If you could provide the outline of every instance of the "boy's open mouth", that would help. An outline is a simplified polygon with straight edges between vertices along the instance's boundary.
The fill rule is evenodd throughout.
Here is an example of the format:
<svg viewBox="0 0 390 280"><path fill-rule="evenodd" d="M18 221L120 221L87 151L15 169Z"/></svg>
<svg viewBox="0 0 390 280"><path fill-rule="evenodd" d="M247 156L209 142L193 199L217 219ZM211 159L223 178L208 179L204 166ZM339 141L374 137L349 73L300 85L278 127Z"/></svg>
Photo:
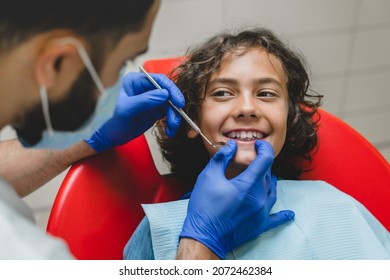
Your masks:
<svg viewBox="0 0 390 280"><path fill-rule="evenodd" d="M224 134L224 136L235 140L248 142L262 139L268 136L258 131L250 130L233 130L235 131L230 131Z"/></svg>

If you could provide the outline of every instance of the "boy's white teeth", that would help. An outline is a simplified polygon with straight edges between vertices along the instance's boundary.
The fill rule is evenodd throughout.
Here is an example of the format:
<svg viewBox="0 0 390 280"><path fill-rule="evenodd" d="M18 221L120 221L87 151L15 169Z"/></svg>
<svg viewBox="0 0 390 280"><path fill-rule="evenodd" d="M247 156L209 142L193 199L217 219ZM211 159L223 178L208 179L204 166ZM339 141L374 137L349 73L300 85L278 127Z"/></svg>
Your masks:
<svg viewBox="0 0 390 280"><path fill-rule="evenodd" d="M227 137L243 141L250 141L257 140L263 138L263 136L260 132L254 131L232 131L227 134Z"/></svg>

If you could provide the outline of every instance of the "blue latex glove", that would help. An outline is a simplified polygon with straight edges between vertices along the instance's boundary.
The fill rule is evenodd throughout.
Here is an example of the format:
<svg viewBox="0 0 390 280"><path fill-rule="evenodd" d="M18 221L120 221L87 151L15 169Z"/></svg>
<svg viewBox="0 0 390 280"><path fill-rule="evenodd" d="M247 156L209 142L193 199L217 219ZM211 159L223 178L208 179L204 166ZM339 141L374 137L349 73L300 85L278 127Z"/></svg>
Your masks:
<svg viewBox="0 0 390 280"><path fill-rule="evenodd" d="M277 180L271 173L271 168L273 161L273 148L267 141L256 141L257 157L247 168L244 172L231 180L227 180L224 174L226 167L234 157L237 147L235 141L229 140L226 146L220 149L213 157L209 163L199 176L196 183L189 202L187 214L180 237L192 238L204 244L223 260L227 252L230 251L244 242L253 239L263 232L292 220L295 213L287 209L270 215L270 211L276 201L276 188Z"/></svg>
<svg viewBox="0 0 390 280"><path fill-rule="evenodd" d="M158 89L148 80L144 74L132 72L124 76L122 80L122 87L119 94L115 110L113 117L109 120L86 141L95 151L100 152L116 146L124 144L142 134L147 130L158 120L166 116L166 134L170 137L174 135L180 124L181 116L168 104L168 98L176 106L180 108L184 107L185 101L181 92L171 80L164 75L160 74L150 74L163 89L163 90Z"/></svg>

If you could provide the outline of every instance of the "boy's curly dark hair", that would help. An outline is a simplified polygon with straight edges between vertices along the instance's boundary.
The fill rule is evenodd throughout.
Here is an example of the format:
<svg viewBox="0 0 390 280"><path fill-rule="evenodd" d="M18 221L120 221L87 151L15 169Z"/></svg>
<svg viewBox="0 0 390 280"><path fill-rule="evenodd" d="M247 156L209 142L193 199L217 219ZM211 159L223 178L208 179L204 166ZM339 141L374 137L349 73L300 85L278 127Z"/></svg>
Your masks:
<svg viewBox="0 0 390 280"><path fill-rule="evenodd" d="M245 50L253 48L261 48L278 58L283 66L287 77L288 101L288 112L286 141L280 153L275 159L272 169L274 175L287 179L297 179L302 172L302 160L311 160L311 152L317 145L317 122L313 116L317 111L322 95L311 95L307 93L309 86L309 77L300 57L279 40L270 30L263 28L256 28L243 31L237 34L224 33L215 36L199 46L187 52L185 61L172 72L172 78L185 96L186 102L185 111L193 120L197 120L198 109L202 102L207 84L211 77L221 66L221 62L224 56L238 50ZM199 135L194 139L187 138L188 125L183 121L175 137L171 138L165 136L162 125L157 135L164 159L170 163L172 175L190 185L194 185L197 177L209 160L209 156Z"/></svg>

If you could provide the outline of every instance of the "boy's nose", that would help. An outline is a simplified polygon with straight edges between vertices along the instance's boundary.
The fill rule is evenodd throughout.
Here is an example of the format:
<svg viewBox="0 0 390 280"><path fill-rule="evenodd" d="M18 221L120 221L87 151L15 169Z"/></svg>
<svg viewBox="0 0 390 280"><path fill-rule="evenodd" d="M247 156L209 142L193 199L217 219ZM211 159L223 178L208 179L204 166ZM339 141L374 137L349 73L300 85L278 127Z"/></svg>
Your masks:
<svg viewBox="0 0 390 280"><path fill-rule="evenodd" d="M236 106L236 117L239 118L257 118L261 116L261 110L257 100L258 99L253 96L241 95L238 99Z"/></svg>

